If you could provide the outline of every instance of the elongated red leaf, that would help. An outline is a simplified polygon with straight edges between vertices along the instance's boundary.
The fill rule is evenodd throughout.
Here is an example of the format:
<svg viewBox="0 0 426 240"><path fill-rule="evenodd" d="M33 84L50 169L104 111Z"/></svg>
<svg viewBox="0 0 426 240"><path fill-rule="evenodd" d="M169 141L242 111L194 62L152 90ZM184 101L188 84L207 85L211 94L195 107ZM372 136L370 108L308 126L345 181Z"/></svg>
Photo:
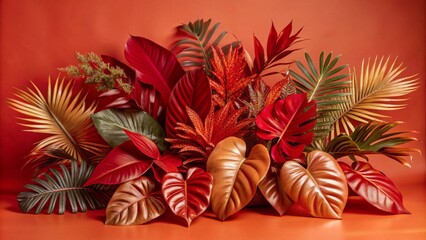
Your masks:
<svg viewBox="0 0 426 240"><path fill-rule="evenodd" d="M140 153L140 152L130 140L123 143L112 150L110 152L97 166L89 178L84 185L85 186L96 184L119 184L139 177L145 173L149 169L152 164L152 160Z"/></svg>
<svg viewBox="0 0 426 240"><path fill-rule="evenodd" d="M338 164L332 156L327 153L316 150L311 152L307 156L307 167L306 169L297 162L293 161L286 162L281 169L280 176L284 188L293 201L297 202L307 210L314 217L341 219L343 210L346 204L348 193L348 188L345 176Z"/></svg>
<svg viewBox="0 0 426 240"><path fill-rule="evenodd" d="M162 155L159 160L154 160L154 163L166 172L173 172L178 170L178 167L182 165L182 160L178 157L174 155L170 154L164 154L166 155Z"/></svg>
<svg viewBox="0 0 426 240"><path fill-rule="evenodd" d="M156 191L155 186L155 182L151 179L143 176L137 179L121 184L110 200L106 209L106 219L105 224L110 225L133 225L146 223L162 215L166 209L165 204L160 191Z"/></svg>
<svg viewBox="0 0 426 240"><path fill-rule="evenodd" d="M314 119L316 112L316 104L314 101L308 102L306 98L306 94L292 94L286 98L278 101L265 107L262 111L256 118L256 124L258 128L257 135L260 138L266 140L275 140L278 142L271 148L271 157L277 162L285 162L284 155L281 154L281 150L286 156L293 157L298 157L303 151L306 145L310 144L315 134L311 131L315 125L315 120Z"/></svg>
<svg viewBox="0 0 426 240"><path fill-rule="evenodd" d="M285 191L280 178L279 170L274 167L271 167L263 180L259 183L258 187L262 194L265 198L274 208L280 215L283 215L293 203L291 199Z"/></svg>
<svg viewBox="0 0 426 240"><path fill-rule="evenodd" d="M171 209L177 216L184 218L189 226L193 220L205 211L209 205L213 179L212 175L199 168L192 168L188 170L186 180L183 177L180 173L176 172L167 174L163 177L162 184L162 190L164 198Z"/></svg>
<svg viewBox="0 0 426 240"><path fill-rule="evenodd" d="M164 102L167 103L172 89L176 83L184 74L184 72L176 58L171 52L157 44L143 37L139 37L131 36L127 42L125 49L125 56L130 65L136 69L136 78L141 82L152 85L155 89L159 91Z"/></svg>
<svg viewBox="0 0 426 240"><path fill-rule="evenodd" d="M123 129L126 134L130 139L133 143L139 150L141 152L152 159L157 160L159 160L161 155L159 150L156 144L151 140L143 135L124 129Z"/></svg>
<svg viewBox="0 0 426 240"><path fill-rule="evenodd" d="M264 49L257 37L254 36L254 45L255 57L253 61L253 72L256 73L260 73L262 70L265 64L265 54Z"/></svg>
<svg viewBox="0 0 426 240"><path fill-rule="evenodd" d="M352 166L342 162L338 162L346 176L350 188L369 203L380 210L390 213L397 214L404 214L409 213L403 205L403 200L402 195L394 183L386 176L381 172L375 169L367 162L358 161L353 163Z"/></svg>
<svg viewBox="0 0 426 240"><path fill-rule="evenodd" d="M166 133L169 138L176 138L176 132L175 128L178 122L187 124L189 119L186 111L186 107L189 107L197 113L202 120L204 120L210 110L211 102L211 91L209 81L203 71L200 69L187 72L185 76L181 78L172 91L169 102L166 115Z"/></svg>

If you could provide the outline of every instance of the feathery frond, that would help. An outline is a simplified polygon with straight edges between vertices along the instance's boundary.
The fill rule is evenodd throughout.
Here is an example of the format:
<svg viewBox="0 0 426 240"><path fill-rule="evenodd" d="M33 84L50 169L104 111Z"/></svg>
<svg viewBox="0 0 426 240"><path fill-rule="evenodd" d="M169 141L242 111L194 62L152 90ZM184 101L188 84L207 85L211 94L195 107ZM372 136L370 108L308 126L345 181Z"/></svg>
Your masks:
<svg viewBox="0 0 426 240"><path fill-rule="evenodd" d="M212 77L209 79L212 90L216 93L212 97L218 105L222 107L229 102L236 102L242 94L242 90L247 87L248 83L253 79L246 76L245 69L246 71L247 64L244 57L244 53L241 47L236 48L231 48L229 52L226 54L220 49L213 49L213 57L211 61L212 69Z"/></svg>
<svg viewBox="0 0 426 240"><path fill-rule="evenodd" d="M418 149L411 148L397 147L402 144L418 140L415 138L400 135L405 134L409 132L397 132L389 133L390 130L399 124L399 122L393 123L382 123L384 124L373 123L363 124L357 127L354 132L349 135L345 134L342 134L336 137L328 144L324 150L337 159L343 157L348 156L355 161L355 156L358 156L368 160L367 154L382 154L401 163L402 164L410 167L412 158L409 152L418 152Z"/></svg>
<svg viewBox="0 0 426 240"><path fill-rule="evenodd" d="M18 200L19 206L23 211L27 213L33 210L36 215L45 210L50 214L57 209L57 214L63 214L69 205L70 211L74 213L81 211L83 212L89 209L105 208L113 192L111 187L108 188L99 186L91 187L82 187L91 174L94 168L94 165L89 166L83 161L79 167L76 161L72 161L70 170L63 165L59 165L61 171L51 168L49 173L44 173L41 177L33 179L34 183L24 186L31 191L27 192L21 192L18 196Z"/></svg>
<svg viewBox="0 0 426 240"><path fill-rule="evenodd" d="M317 69L309 54L305 52L305 57L308 67L305 67L301 62L297 61L296 64L301 71L302 75L290 70L290 74L295 78L295 82L298 90L308 94L308 101L316 100L317 106L317 110L318 116L316 125L314 129L316 139L324 138L328 133L333 122L332 113L338 110L338 105L344 103L345 99L344 97L350 94L347 90L350 85L350 81L346 79L349 75L341 72L347 67L346 65L336 66L340 58L340 55L332 59L332 54L330 53L324 58L324 52L322 52L319 57L319 65Z"/></svg>
<svg viewBox="0 0 426 240"><path fill-rule="evenodd" d="M176 132L177 130L177 138L171 139L169 138L165 140L172 144L171 145L170 149L178 150L181 157L185 159L184 164L196 161L206 161L211 152L217 143L226 138L232 136L241 137L246 133L245 129L255 120L248 118L239 121L240 115L247 109L243 108L230 111L231 106L229 102L222 108L215 112L213 106L203 122L197 113L188 107L185 109L192 124L192 126L182 123L177 123Z"/></svg>
<svg viewBox="0 0 426 240"><path fill-rule="evenodd" d="M211 19L204 21L202 18L194 22L190 22L187 24L183 24L178 27L178 31L185 34L187 36L181 38L175 42L171 51L175 53L181 64L185 69L190 70L196 68L204 68L204 69L208 75L211 69L210 58L212 54L212 49L218 46L227 33L225 31L220 33L215 37L215 33L221 23L218 22L211 26Z"/></svg>
<svg viewBox="0 0 426 240"><path fill-rule="evenodd" d="M79 161L84 160L89 160L90 155L102 158L108 148L105 144L100 143L101 139L93 125L91 117L95 110L95 105L94 103L86 107L85 97L81 97L81 91L74 95L73 92L72 80L65 85L63 80L57 79L53 87L49 77L47 95L48 96L44 96L33 82L33 89L29 88L25 91L18 89L16 96L19 99L10 99L9 103L14 110L26 116L19 118L22 122L20 124L28 128L27 131L50 135L36 144L32 152L40 152L47 148L58 148L63 150L75 159Z"/></svg>
<svg viewBox="0 0 426 240"><path fill-rule="evenodd" d="M418 88L418 80L415 76L401 77L400 74L406 69L402 67L402 63L397 66L396 59L391 63L389 58L385 59L383 57L379 60L377 56L372 64L369 59L366 65L362 62L360 78L354 72L351 76L351 82L350 95L345 96L344 101L337 105L338 111L332 112L334 122L329 126L333 129L331 133L331 137L344 133L349 134L355 130L354 123L360 122L367 123L374 121L383 121L382 118L388 118L388 116L382 113L376 111L385 111L401 109L405 107L404 101L406 100L405 96Z"/></svg>

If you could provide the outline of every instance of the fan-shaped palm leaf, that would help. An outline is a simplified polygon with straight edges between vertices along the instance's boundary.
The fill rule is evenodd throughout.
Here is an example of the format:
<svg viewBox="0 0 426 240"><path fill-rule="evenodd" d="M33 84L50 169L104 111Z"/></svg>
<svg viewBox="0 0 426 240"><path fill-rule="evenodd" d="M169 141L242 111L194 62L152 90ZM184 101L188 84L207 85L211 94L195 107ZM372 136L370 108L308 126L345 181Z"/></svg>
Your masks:
<svg viewBox="0 0 426 240"><path fill-rule="evenodd" d="M353 133L349 135L345 134L342 134L336 137L329 143L324 150L337 159L343 157L348 156L352 159L355 160L354 156L359 156L367 160L369 158L365 155L376 154L381 154L397 161L406 166L411 166L411 159L410 152L415 152L419 150L412 148L397 147L400 145L408 142L418 140L412 137L400 136L408 132L397 132L389 133L388 131L400 123L396 122L394 123L375 124L370 123L358 126Z"/></svg>
<svg viewBox="0 0 426 240"><path fill-rule="evenodd" d="M314 129L316 138L325 136L329 131L330 124L333 123L333 118L331 117L331 113L337 110L338 105L344 102L344 97L350 93L344 91L350 86L350 82L346 79L349 75L341 72L347 67L346 65L336 66L340 58L340 55L332 59L332 54L330 53L324 58L324 52L321 52L319 59L319 66L317 69L309 54L305 52L305 57L308 67L305 67L301 62L297 61L296 64L301 71L302 75L290 70L290 73L295 79L296 86L299 91L308 93L308 101L316 100L318 117L316 125Z"/></svg>
<svg viewBox="0 0 426 240"><path fill-rule="evenodd" d="M389 58L385 59L383 57L378 61L377 56L372 64L368 61L366 65L362 62L360 77L359 79L354 72L351 76L351 81L352 87L349 89L352 94L345 96L345 101L338 104L338 110L332 113L334 119L332 131L331 136L335 136L344 132L349 134L355 129L354 122L368 123L374 121L382 121L382 118L389 117L381 113L376 112L378 111L397 110L405 107L404 101L407 100L403 97L415 90L418 86L416 76L400 77L400 75L404 70L402 64L396 65L396 59L390 64Z"/></svg>
<svg viewBox="0 0 426 240"><path fill-rule="evenodd" d="M93 171L94 166L87 166L86 162L82 162L79 167L76 161L72 161L70 170L63 165L59 165L61 172L51 167L50 174L45 173L39 178L32 179L35 183L24 186L32 191L26 192L21 192L18 196L19 207L25 212L30 212L35 208L34 212L38 214L45 208L50 215L57 208L58 214L63 214L68 206L72 209L69 210L74 213L81 211L85 211L89 209L105 208L113 192L111 188L107 188L99 186L95 187L82 187Z"/></svg>
<svg viewBox="0 0 426 240"><path fill-rule="evenodd" d="M215 33L220 24L219 22L214 24L211 28L211 19L205 21L201 19L194 22L190 22L179 26L178 31L185 34L186 36L181 38L175 42L172 51L180 61L182 66L187 69L196 68L205 68L206 72L210 73L211 65L209 60L212 53L212 49L218 46L218 45L227 33L228 32L222 32L214 38Z"/></svg>
<svg viewBox="0 0 426 240"><path fill-rule="evenodd" d="M85 101L85 97L81 97L81 91L74 95L71 81L64 85L64 80L57 79L53 87L49 77L47 95L48 96L44 96L34 83L32 83L34 89L27 88L27 91L19 90L16 95L17 99L11 99L9 102L12 108L18 112L26 116L26 118L18 118L22 121L21 125L28 127L27 131L46 134L50 135L39 142L33 150L33 152L39 152L46 148L60 148L79 161L83 159L87 160L93 156L102 157L107 148L105 144L100 143L101 139L93 125L91 117L95 109L95 105L86 106Z"/></svg>

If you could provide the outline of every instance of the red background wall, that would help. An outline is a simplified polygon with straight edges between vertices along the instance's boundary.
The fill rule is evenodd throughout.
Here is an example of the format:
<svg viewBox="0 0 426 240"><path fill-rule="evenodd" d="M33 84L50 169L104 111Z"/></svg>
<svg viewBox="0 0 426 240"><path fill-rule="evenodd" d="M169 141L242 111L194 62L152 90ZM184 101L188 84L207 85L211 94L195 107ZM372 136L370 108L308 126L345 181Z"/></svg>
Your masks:
<svg viewBox="0 0 426 240"><path fill-rule="evenodd" d="M29 181L30 173L21 171L25 155L29 153L34 142L42 136L24 132L22 127L16 125L16 113L7 107L6 99L13 97L14 89L29 86L30 79L43 89L49 75L55 78L58 74L57 68L75 63L74 52L78 51L83 53L91 51L101 54L107 54L123 60L123 47L130 34L146 37L166 47L170 45L175 26L202 18L222 22L220 29L228 31L231 41L234 34L252 54L252 36L254 32L264 43L272 20L279 30L292 20L296 28L304 27L301 36L309 40L299 44L305 48L296 54L291 55L291 59L302 60L304 50L316 58L322 50L342 54L341 63L346 63L359 69L362 59L376 56L397 57L407 66L405 75L419 74L420 89L411 95L406 110L391 113L394 121L399 120L406 122L400 128L406 130L416 130L419 141L410 145L421 149L425 156L425 0L402 1L398 0L353 0L349 1L333 0L318 1L314 0L295 1L277 0L247 0L243 1L221 0L197 1L183 0L179 1L169 0L155 1L149 0L74 0L70 1L42 0L0 0L0 183L0 191L21 191L23 184ZM373 160L373 165L380 169L392 178L397 184L425 182L425 157L414 153L413 168L409 169L390 160L384 159Z"/></svg>

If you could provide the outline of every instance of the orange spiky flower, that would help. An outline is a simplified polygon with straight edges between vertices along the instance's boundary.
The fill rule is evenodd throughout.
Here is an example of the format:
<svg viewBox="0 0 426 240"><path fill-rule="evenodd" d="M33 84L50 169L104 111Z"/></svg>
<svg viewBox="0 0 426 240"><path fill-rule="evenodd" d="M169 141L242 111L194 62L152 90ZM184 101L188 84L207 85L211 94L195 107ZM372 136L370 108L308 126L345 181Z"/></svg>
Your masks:
<svg viewBox="0 0 426 240"><path fill-rule="evenodd" d="M240 109L230 111L231 103L227 103L224 107L215 112L213 105L203 122L196 112L186 106L186 111L193 126L188 125L184 123L177 123L177 127L174 129L177 131L176 138L165 138L172 145L170 149L178 150L179 155L185 159L184 164L196 161L206 161L209 155L217 143L226 138L232 136L241 137L246 133L245 129L253 122L253 119L246 118L241 120L239 118L246 108L238 108Z"/></svg>

